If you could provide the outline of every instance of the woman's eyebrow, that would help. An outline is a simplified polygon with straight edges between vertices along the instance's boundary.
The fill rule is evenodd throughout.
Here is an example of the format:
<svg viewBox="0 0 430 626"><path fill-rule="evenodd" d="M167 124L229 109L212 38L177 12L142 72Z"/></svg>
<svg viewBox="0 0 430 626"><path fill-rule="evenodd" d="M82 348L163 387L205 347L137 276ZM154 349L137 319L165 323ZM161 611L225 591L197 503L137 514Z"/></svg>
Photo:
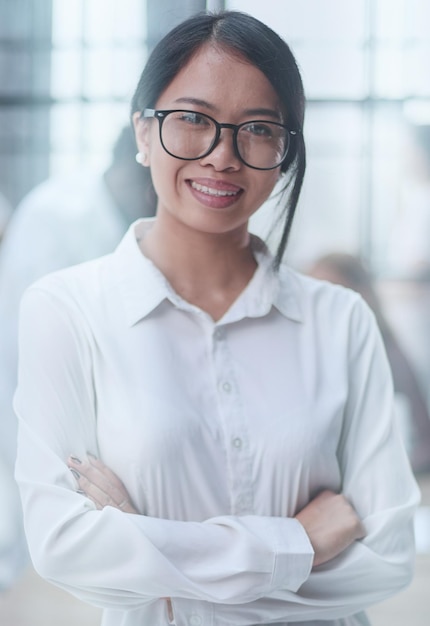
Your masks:
<svg viewBox="0 0 430 626"><path fill-rule="evenodd" d="M174 102L178 104L190 104L195 106L199 106L203 107L212 111L216 111L216 107L210 103L204 100L198 98L190 97L180 97L182 98L177 98Z"/></svg>
<svg viewBox="0 0 430 626"><path fill-rule="evenodd" d="M258 108L254 109L248 109L244 111L244 114L252 116L265 116L272 117L277 120L278 120L282 119L281 118L280 112L275 109L263 108Z"/></svg>
<svg viewBox="0 0 430 626"><path fill-rule="evenodd" d="M247 116L264 116L271 117L278 121L282 120L281 119L281 115L279 111L275 109L262 107L247 109L243 110L243 114ZM193 97L182 97L173 101L177 104L186 104L203 107L215 113L216 113L217 108L211 103L201 99Z"/></svg>

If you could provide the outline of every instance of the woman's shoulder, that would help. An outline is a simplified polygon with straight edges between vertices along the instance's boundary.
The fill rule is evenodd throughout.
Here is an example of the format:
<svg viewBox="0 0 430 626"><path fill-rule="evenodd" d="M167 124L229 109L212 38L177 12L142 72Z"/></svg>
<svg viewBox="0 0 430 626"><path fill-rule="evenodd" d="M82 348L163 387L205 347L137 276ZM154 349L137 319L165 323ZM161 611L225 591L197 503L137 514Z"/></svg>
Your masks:
<svg viewBox="0 0 430 626"><path fill-rule="evenodd" d="M309 276L296 270L287 268L283 270L283 284L290 284L290 289L297 301L297 308L300 312L300 331L304 336L311 337L312 342L320 349L332 355L358 353L365 345L382 344L382 339L375 315L362 296L357 292L349 288Z"/></svg>
<svg viewBox="0 0 430 626"><path fill-rule="evenodd" d="M108 265L111 254L97 258L53 271L34 281L29 287L29 289L37 289L47 291L71 291L74 289L82 289L91 288L94 282L103 270L104 266Z"/></svg>
<svg viewBox="0 0 430 626"><path fill-rule="evenodd" d="M348 303L352 305L363 300L359 293L351 289L329 281L313 277L299 270L283 264L280 269L281 282L285 287L293 290L296 295L305 303L314 304L317 302Z"/></svg>
<svg viewBox="0 0 430 626"><path fill-rule="evenodd" d="M60 308L65 308L70 311L77 310L83 311L92 309L100 299L104 291L109 288L109 276L112 282L111 261L111 254L48 273L31 284L25 291L21 300L21 307L26 305L35 307L39 301L50 301Z"/></svg>
<svg viewBox="0 0 430 626"><path fill-rule="evenodd" d="M359 293L349 288L320 279L309 276L298 270L282 264L279 272L280 276L281 290L290 298L294 298L301 313L302 321L317 325L328 326L335 328L337 324L349 326L352 320L367 320L370 324L375 315Z"/></svg>

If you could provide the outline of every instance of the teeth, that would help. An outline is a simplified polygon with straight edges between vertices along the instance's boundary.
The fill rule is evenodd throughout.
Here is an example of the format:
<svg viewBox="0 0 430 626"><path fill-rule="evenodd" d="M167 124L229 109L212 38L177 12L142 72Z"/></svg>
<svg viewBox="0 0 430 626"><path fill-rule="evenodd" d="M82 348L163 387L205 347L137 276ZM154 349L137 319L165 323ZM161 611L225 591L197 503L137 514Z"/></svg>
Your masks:
<svg viewBox="0 0 430 626"><path fill-rule="evenodd" d="M191 180L191 186L195 189L209 195L216 196L235 196L238 192L236 191L231 191L215 189L197 183Z"/></svg>

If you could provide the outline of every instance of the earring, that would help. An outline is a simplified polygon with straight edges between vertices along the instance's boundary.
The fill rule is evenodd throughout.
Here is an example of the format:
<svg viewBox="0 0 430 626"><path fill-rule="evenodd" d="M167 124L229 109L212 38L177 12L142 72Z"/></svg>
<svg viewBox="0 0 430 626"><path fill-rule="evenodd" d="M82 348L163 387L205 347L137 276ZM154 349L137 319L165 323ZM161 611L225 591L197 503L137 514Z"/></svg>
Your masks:
<svg viewBox="0 0 430 626"><path fill-rule="evenodd" d="M139 165L143 165L143 167L146 167L146 163L148 158L148 155L145 153L147 152L138 152L135 157L137 163L139 163Z"/></svg>

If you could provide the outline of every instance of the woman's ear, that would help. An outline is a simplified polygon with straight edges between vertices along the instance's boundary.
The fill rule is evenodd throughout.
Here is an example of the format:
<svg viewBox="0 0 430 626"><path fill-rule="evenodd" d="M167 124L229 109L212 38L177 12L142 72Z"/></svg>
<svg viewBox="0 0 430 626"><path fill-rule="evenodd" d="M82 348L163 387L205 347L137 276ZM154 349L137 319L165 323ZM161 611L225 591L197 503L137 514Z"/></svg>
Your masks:
<svg viewBox="0 0 430 626"><path fill-rule="evenodd" d="M150 165L149 152L150 145L149 136L149 120L142 118L140 112L133 113L132 119L135 133L136 144L138 149L138 155L136 155L136 160L142 165L146 167Z"/></svg>

